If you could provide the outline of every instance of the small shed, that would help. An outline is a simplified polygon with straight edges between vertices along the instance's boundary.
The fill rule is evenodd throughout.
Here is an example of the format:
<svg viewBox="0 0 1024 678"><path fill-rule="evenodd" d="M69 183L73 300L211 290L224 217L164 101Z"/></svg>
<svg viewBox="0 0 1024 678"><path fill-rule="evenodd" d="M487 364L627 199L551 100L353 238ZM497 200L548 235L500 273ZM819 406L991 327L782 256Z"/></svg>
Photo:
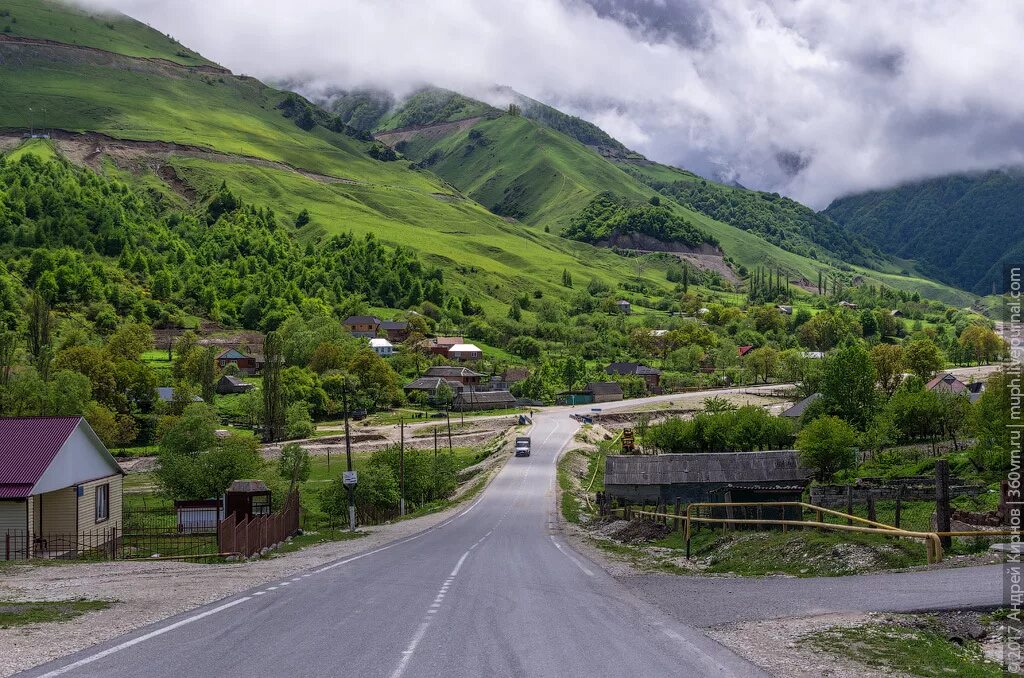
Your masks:
<svg viewBox="0 0 1024 678"><path fill-rule="evenodd" d="M615 304L620 313L627 314L631 314L631 303L628 301L620 299Z"/></svg>
<svg viewBox="0 0 1024 678"><path fill-rule="evenodd" d="M216 388L216 392L221 395L246 393L255 387L251 384L237 377L229 375L223 375L217 383Z"/></svg>
<svg viewBox="0 0 1024 678"><path fill-rule="evenodd" d="M624 395L621 385L617 382L592 382L587 384L583 392L592 396L591 402L597 403L623 400Z"/></svg>
<svg viewBox="0 0 1024 678"><path fill-rule="evenodd" d="M225 516L235 514L237 520L249 519L254 516L267 515L271 514L271 491L262 480L242 479L233 481L225 493L224 508Z"/></svg>
<svg viewBox="0 0 1024 678"><path fill-rule="evenodd" d="M219 354L216 358L216 362L218 369L222 370L231 364L236 364L239 374L248 375L253 375L258 373L261 366L260 362L255 355L246 354L234 348L229 348Z"/></svg>

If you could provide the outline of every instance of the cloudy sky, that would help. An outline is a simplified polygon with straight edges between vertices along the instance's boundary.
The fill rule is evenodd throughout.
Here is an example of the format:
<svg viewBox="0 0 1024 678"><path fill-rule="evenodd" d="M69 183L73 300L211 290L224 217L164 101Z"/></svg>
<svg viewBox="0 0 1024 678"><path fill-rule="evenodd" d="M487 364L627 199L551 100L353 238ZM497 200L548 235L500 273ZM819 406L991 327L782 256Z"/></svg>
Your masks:
<svg viewBox="0 0 1024 678"><path fill-rule="evenodd" d="M315 88L383 87L401 93L427 82L472 93L500 83L590 120L648 157L754 188L778 191L820 208L839 195L945 173L1024 164L1024 3L1013 0L356 0L78 0L131 14L239 73L276 81L300 79Z"/></svg>

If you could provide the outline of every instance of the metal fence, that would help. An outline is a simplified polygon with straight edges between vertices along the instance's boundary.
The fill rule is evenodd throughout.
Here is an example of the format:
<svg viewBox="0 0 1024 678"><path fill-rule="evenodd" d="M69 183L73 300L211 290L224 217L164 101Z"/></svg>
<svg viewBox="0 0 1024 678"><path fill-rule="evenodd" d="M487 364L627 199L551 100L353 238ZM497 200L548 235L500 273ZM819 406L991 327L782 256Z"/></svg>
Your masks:
<svg viewBox="0 0 1024 678"><path fill-rule="evenodd" d="M114 527L70 533L35 534L24 530L8 530L0 534L0 560L46 559L51 560L91 560L169 558L199 558L229 555L252 556L283 541L299 529L300 521L299 497L296 492L286 502L285 508L275 514L238 521L233 514L221 521L215 512L202 508L188 508L175 510L136 510L123 514L123 528Z"/></svg>

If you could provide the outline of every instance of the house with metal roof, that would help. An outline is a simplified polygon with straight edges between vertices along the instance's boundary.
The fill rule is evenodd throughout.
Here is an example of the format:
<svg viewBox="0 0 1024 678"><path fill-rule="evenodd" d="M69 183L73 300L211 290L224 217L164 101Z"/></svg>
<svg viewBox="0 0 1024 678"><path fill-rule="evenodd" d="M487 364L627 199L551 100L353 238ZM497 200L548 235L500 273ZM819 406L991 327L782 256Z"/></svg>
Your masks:
<svg viewBox="0 0 1024 678"><path fill-rule="evenodd" d="M465 361L473 361L481 359L484 356L482 350L474 344L461 343L453 345L449 348L446 355L450 360Z"/></svg>
<svg viewBox="0 0 1024 678"><path fill-rule="evenodd" d="M780 416L796 419L800 418L812 403L821 398L822 394L816 392L799 401L787 409L780 413Z"/></svg>
<svg viewBox="0 0 1024 678"><path fill-rule="evenodd" d="M233 363L237 366L239 374L248 375L254 375L259 373L262 367L263 362L261 357L244 353L234 348L228 348L220 353L216 358L216 362L218 369L223 370Z"/></svg>
<svg viewBox="0 0 1024 678"><path fill-rule="evenodd" d="M459 366L452 366L438 365L428 368L424 375L428 377L439 377L452 382L456 382L461 385L466 386L475 386L480 384L485 375L474 371L468 368Z"/></svg>
<svg viewBox="0 0 1024 678"><path fill-rule="evenodd" d="M394 346L389 340L382 338L374 338L369 340L369 346L378 356L387 357L394 354Z"/></svg>
<svg viewBox="0 0 1024 678"><path fill-rule="evenodd" d="M246 382L241 378L230 375L223 375L218 381L216 385L216 392L221 395L246 393L254 388L253 384Z"/></svg>
<svg viewBox="0 0 1024 678"><path fill-rule="evenodd" d="M78 552L81 548L101 548L120 537L122 525L122 483L123 471L84 418L77 416L0 418L0 559L20 559L43 555L54 557Z"/></svg>
<svg viewBox="0 0 1024 678"><path fill-rule="evenodd" d="M382 321L375 316L359 315L354 315L346 318L343 322L343 326L353 337L362 338L373 338L377 336Z"/></svg>
<svg viewBox="0 0 1024 678"><path fill-rule="evenodd" d="M691 453L648 455L611 455L606 458L605 491L608 497L632 503L646 502L672 504L678 498L682 504L713 502L772 502L799 501L811 478L811 472L800 466L798 453L794 450L724 453ZM767 519L772 512L776 518L784 514L779 508L772 511L763 508L762 515ZM734 518L745 514L744 510L721 512ZM787 520L797 515L798 511L785 512Z"/></svg>

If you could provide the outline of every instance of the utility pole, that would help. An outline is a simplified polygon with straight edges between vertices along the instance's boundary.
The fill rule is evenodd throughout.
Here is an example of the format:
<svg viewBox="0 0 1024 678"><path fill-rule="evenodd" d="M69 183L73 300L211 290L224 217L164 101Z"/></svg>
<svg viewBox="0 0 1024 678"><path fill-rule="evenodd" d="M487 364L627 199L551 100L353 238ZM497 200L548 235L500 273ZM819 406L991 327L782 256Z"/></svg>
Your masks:
<svg viewBox="0 0 1024 678"><path fill-rule="evenodd" d="M345 442L346 451L347 471L352 472L353 470L351 448L349 422L349 412L347 396L347 392L348 388L346 383L342 388L343 399ZM346 485L348 500L349 524L351 531L355 532L356 528L356 513L354 499L354 486Z"/></svg>
<svg viewBox="0 0 1024 678"><path fill-rule="evenodd" d="M450 413L446 413L447 421L448 432L449 452L452 453L452 435L451 430Z"/></svg>
<svg viewBox="0 0 1024 678"><path fill-rule="evenodd" d="M404 456L404 418L400 418L400 450L399 454L400 468L400 515L405 516L405 479Z"/></svg>

